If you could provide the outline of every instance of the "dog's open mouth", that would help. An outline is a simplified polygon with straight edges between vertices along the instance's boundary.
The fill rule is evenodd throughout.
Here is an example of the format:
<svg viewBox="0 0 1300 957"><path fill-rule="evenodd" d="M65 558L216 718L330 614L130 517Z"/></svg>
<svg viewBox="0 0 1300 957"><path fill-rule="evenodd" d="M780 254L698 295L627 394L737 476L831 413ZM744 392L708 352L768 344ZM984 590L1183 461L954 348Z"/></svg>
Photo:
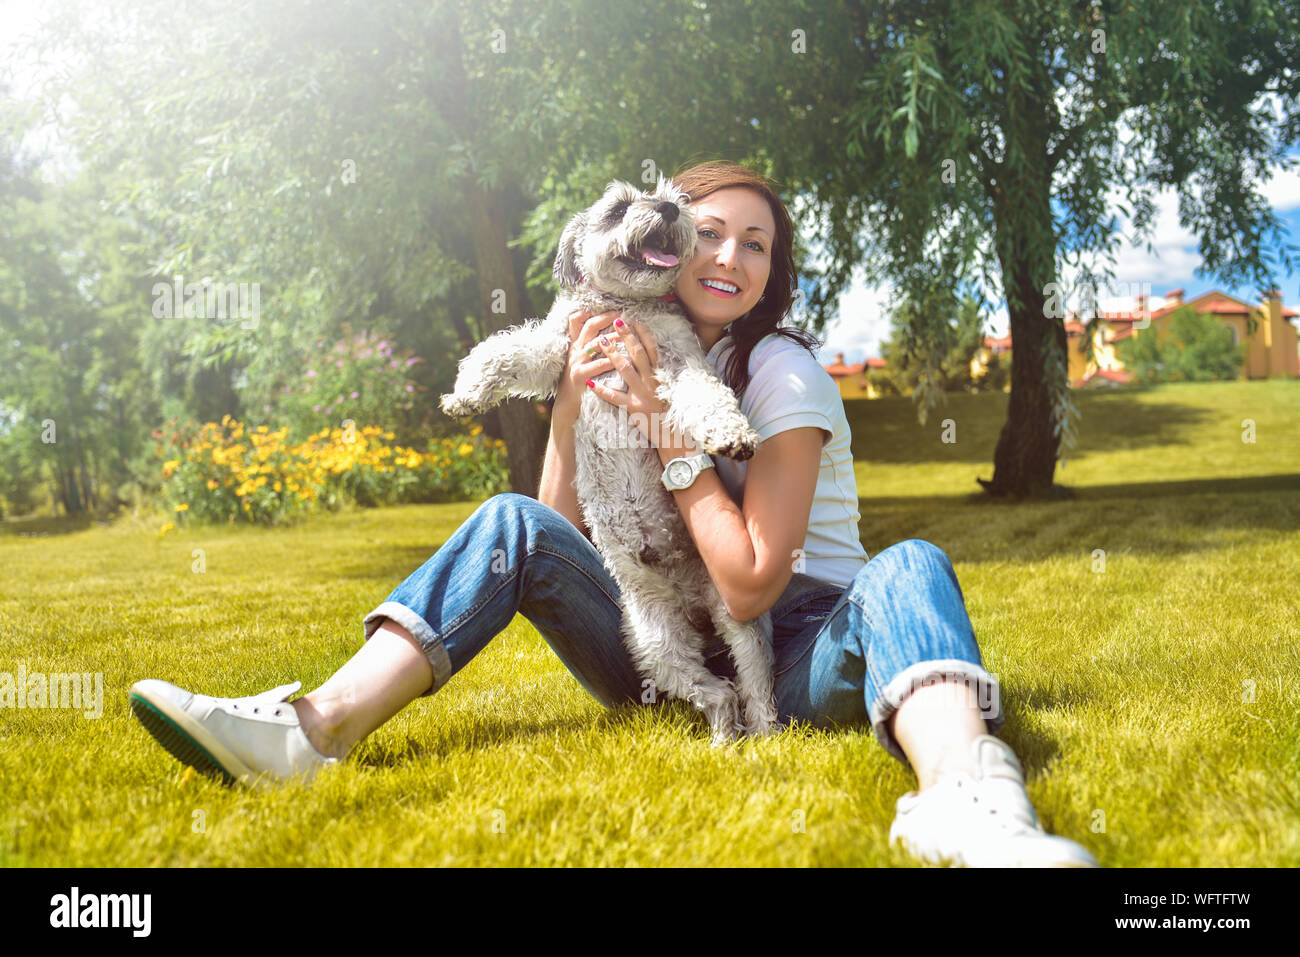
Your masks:
<svg viewBox="0 0 1300 957"><path fill-rule="evenodd" d="M666 236L654 235L647 238L643 244L638 254L618 257L624 262L633 268L642 269L659 270L671 268L678 265L679 259L672 251L672 243Z"/></svg>

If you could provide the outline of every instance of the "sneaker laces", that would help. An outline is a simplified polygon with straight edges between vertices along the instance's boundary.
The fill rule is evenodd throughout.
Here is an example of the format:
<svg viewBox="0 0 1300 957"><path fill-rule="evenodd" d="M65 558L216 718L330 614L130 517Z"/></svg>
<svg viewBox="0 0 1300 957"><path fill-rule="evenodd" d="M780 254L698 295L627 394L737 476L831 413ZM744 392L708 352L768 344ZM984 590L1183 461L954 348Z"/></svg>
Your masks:
<svg viewBox="0 0 1300 957"><path fill-rule="evenodd" d="M1018 781L989 775L979 780L963 772L954 776L953 787L969 799L975 810L987 812L989 824L1003 831L1017 833L1026 831L1041 832L1041 826Z"/></svg>
<svg viewBox="0 0 1300 957"><path fill-rule="evenodd" d="M261 707L278 705L301 688L301 681L295 681L255 695L238 698L231 700L231 710L239 711L242 704L254 714L260 713ZM278 717L281 713L278 707L272 710Z"/></svg>

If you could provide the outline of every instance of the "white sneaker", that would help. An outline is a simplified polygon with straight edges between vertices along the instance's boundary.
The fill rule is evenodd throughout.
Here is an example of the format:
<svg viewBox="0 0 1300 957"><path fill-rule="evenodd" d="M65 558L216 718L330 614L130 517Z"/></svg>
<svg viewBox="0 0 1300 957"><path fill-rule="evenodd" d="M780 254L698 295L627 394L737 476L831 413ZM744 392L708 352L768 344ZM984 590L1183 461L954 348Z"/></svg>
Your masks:
<svg viewBox="0 0 1300 957"><path fill-rule="evenodd" d="M1098 867L1098 862L1085 848L1067 839L1045 833L1027 796L1020 764L1010 747L995 737L983 734L971 744L977 770L976 777L960 771L942 775L936 783L922 792L909 792L897 801L897 815L890 829L890 844L897 842L918 858L934 863L950 862L967 867Z"/></svg>
<svg viewBox="0 0 1300 957"><path fill-rule="evenodd" d="M284 701L302 686L297 681L248 698L216 698L189 692L166 682L152 679L135 683L128 694L131 710L157 742L179 760L205 774L221 776L227 783L261 784L302 774L309 778L322 767L339 762L316 751L302 729L295 709Z"/></svg>

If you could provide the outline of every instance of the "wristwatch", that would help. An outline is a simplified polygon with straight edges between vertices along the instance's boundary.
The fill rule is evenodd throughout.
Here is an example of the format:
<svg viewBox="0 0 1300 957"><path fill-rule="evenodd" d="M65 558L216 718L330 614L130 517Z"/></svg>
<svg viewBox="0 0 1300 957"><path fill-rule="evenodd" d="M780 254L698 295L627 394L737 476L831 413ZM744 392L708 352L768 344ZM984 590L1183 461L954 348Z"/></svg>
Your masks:
<svg viewBox="0 0 1300 957"><path fill-rule="evenodd" d="M688 488L693 485L699 475L703 470L714 467L713 459L706 453L702 452L692 456L675 458L666 465L662 475L662 481L665 488L671 492Z"/></svg>

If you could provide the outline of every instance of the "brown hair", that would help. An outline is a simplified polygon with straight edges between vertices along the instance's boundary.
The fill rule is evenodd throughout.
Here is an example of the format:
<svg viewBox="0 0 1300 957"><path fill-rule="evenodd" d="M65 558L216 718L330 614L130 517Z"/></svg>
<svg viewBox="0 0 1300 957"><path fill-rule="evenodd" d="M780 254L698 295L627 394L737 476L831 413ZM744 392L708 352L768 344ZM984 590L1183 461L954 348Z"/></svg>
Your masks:
<svg viewBox="0 0 1300 957"><path fill-rule="evenodd" d="M749 312L732 322L727 328L733 344L733 351L723 375L724 381L739 398L749 383L749 360L756 343L773 332L796 341L815 356L814 349L822 344L814 335L796 327L779 325L791 308L797 288L797 272L793 260L793 225L784 204L776 194L772 184L763 176L743 166L723 161L713 161L698 164L676 174L672 178L675 184L687 194L692 204L719 190L731 187L745 187L757 192L768 202L777 229L771 252L771 270L761 301Z"/></svg>

